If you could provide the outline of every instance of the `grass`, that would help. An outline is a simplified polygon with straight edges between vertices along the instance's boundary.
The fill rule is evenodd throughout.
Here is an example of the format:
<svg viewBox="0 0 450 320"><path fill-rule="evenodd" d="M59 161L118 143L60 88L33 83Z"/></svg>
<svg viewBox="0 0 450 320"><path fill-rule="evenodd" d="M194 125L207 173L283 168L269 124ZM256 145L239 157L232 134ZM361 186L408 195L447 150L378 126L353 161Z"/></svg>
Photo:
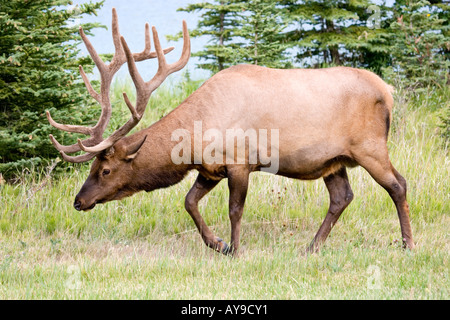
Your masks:
<svg viewBox="0 0 450 320"><path fill-rule="evenodd" d="M24 173L17 184L0 184L0 299L341 299L449 299L449 295L450 165L448 150L437 130L442 103L449 103L441 93L406 101L404 93L398 93L389 145L393 165L407 178L412 227L417 247L414 251L402 250L400 229L395 207L385 191L360 167L348 171L355 197L333 230L320 253L308 256L304 252L324 218L328 205L328 194L322 181L303 182L261 173L252 174L241 234L241 256L237 259L222 256L205 247L191 219L184 209L184 197L195 179L194 172L178 185L149 193L141 193L122 201L101 205L86 213L76 212L72 206L73 199L87 176L89 165L76 165L66 174L55 177L48 172ZM217 235L229 242L228 194L225 180L201 202L201 214ZM199 84L190 83L182 85L165 86L152 96L152 103L142 127L160 118L183 100ZM126 107L119 101L122 90L132 93L127 82L117 82L113 94L116 105L113 127L129 116Z"/></svg>

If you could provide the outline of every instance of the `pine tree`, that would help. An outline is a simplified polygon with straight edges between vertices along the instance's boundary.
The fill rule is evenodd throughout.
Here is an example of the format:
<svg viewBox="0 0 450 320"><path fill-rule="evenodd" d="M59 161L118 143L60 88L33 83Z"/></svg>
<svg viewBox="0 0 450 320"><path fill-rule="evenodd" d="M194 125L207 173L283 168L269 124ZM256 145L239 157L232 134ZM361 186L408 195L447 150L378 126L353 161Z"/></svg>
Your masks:
<svg viewBox="0 0 450 320"><path fill-rule="evenodd" d="M387 55L388 47L383 46L383 41L379 34L385 34L382 28L371 26L367 24L372 13L368 10L373 4L368 0L305 0L298 2L288 2L289 13L297 28L286 35L289 41L294 42L298 50L297 60L304 66L350 65L356 67L363 65L366 59L366 68L372 61L371 53Z"/></svg>
<svg viewBox="0 0 450 320"><path fill-rule="evenodd" d="M235 64L244 63L256 64L271 67L290 67L286 54L288 44L283 42L282 32L288 25L282 17L284 10L280 1L270 0L251 0L247 1L239 0L222 0L194 4L177 10L189 12L202 12L201 18L196 29L190 31L191 37L210 36L209 44L204 50L191 54L205 61L197 65L201 68L216 72ZM167 38L175 41L181 37L181 33Z"/></svg>
<svg viewBox="0 0 450 320"><path fill-rule="evenodd" d="M241 8L236 15L237 24L240 28L234 32L241 41L235 44L235 61L241 63L247 63L265 66L275 68L288 68L292 66L287 56L286 51L290 45L284 39L283 33L287 26L286 20L284 18L284 8L279 1L269 0L252 0L248 1L240 1L236 4Z"/></svg>
<svg viewBox="0 0 450 320"><path fill-rule="evenodd" d="M446 85L450 68L450 40L449 35L450 31L450 27L448 22L450 14L450 4L437 1L433 4L425 0L401 0L395 2L393 9L393 21L391 25L392 32L391 43L393 62L393 70L399 77L402 84L408 87L417 89L424 88L428 86L439 86Z"/></svg>
<svg viewBox="0 0 450 320"><path fill-rule="evenodd" d="M28 1L14 0L0 0L0 104L1 108L0 127L0 171L4 176L8 176L23 168L42 163L46 159L55 158L58 154L51 144L48 136L51 132L57 139L65 144L76 142L72 136L53 129L47 121L44 110L49 110L55 118L64 123L78 123L91 120L97 113L86 112L86 108L79 108L91 104L78 71L78 65L83 64L87 72L92 71L93 65L90 59L79 59L77 46L81 40L78 34L78 27L75 22L84 14L94 14L104 2L84 4L75 8L67 8L72 2L67 0ZM86 32L99 25L94 24L82 24Z"/></svg>
<svg viewBox="0 0 450 320"><path fill-rule="evenodd" d="M206 36L209 37L209 43L203 50L192 53L192 56L199 57L202 62L198 64L199 68L211 71L215 73L233 64L233 48L230 47L232 38L235 37L234 32L236 29L234 15L239 8L235 4L235 0L217 0L215 1L203 2L189 5L184 8L179 8L178 11L193 12L201 12L201 19L198 23L197 28L189 31L191 37L193 38ZM170 40L179 40L182 36L181 32L173 36L166 36Z"/></svg>

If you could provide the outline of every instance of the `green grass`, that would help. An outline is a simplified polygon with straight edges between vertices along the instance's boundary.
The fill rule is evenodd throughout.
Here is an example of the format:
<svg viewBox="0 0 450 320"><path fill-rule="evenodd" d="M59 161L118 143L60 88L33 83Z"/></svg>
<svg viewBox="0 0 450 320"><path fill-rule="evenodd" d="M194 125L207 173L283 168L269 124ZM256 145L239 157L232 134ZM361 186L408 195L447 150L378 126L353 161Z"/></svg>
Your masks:
<svg viewBox="0 0 450 320"><path fill-rule="evenodd" d="M448 100L437 94L406 101L401 91L396 99L393 127L390 135L389 148L393 164L407 180L412 226L417 247L414 251L402 250L400 229L395 207L385 191L360 167L348 171L355 197L333 230L320 253L308 256L304 252L324 218L328 205L328 194L322 180L305 182L259 173L252 174L242 226L240 258L235 259L217 254L205 247L191 219L184 209L184 197L195 179L194 172L178 185L149 193L141 193L122 201L100 205L86 213L77 212L72 208L73 199L87 176L89 165L76 165L66 174L55 177L45 173L24 173L20 181L14 185L0 184L0 299L318 299L449 299L450 164L447 147L438 132L439 111ZM229 242L228 194L225 180L201 201L201 214L217 235ZM152 105L141 128L162 117L192 92L198 84L190 83L182 85L165 86L152 96ZM115 110L113 128L129 117L126 107L120 102L122 90L133 94L128 82L117 82L114 87Z"/></svg>

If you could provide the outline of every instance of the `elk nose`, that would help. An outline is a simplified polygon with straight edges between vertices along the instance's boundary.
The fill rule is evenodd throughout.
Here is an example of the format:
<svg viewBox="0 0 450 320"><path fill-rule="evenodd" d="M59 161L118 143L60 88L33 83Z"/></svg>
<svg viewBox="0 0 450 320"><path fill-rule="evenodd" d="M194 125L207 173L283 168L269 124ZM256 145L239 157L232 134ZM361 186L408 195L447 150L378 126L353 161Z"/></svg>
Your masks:
<svg viewBox="0 0 450 320"><path fill-rule="evenodd" d="M74 208L78 211L82 210L81 209L82 204L81 201L79 201L76 197L74 204Z"/></svg>

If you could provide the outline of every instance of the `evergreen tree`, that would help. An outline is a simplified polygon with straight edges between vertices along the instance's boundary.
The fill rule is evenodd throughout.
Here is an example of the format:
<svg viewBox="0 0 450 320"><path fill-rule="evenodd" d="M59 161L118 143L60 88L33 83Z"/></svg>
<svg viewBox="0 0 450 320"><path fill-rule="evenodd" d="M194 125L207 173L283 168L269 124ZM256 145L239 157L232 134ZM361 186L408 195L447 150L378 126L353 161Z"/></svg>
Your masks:
<svg viewBox="0 0 450 320"><path fill-rule="evenodd" d="M289 13L297 28L287 34L288 41L294 42L298 49L297 60L304 66L350 65L356 67L364 66L369 67L376 56L383 56L382 60L386 60L389 50L384 43L383 36L386 32L376 20L382 16L377 14L378 6L374 6L370 0L306 0L291 2L287 1ZM371 19L372 15L376 15L376 19Z"/></svg>
<svg viewBox="0 0 450 320"><path fill-rule="evenodd" d="M421 88L438 85L438 86L447 85L450 63L449 57L450 47L450 27L448 23L450 10L450 4L437 1L431 2L424 0L400 0L395 2L393 9L393 21L391 25L392 32L391 41L391 45L393 61L393 70L399 77L402 84L412 88Z"/></svg>
<svg viewBox="0 0 450 320"><path fill-rule="evenodd" d="M93 64L90 59L79 59L77 46L81 40L78 34L78 27L75 22L84 14L94 14L104 2L84 4L75 8L67 8L72 2L67 0L26 1L16 0L0 0L0 104L1 108L0 127L0 171L5 177L13 174L19 169L42 163L43 159L55 157L59 154L51 144L48 136L51 132L57 139L65 144L75 143L74 137L51 127L45 115L45 110L50 110L54 118L63 123L80 123L96 117L96 113L86 112L86 108L80 109L81 106L89 106L88 96L78 71L78 64L84 64L86 72L92 71ZM83 24L83 29L87 32L98 25L94 24Z"/></svg>
<svg viewBox="0 0 450 320"><path fill-rule="evenodd" d="M202 62L198 64L198 68L209 70L215 73L229 66L233 63L233 49L230 45L236 29L234 15L239 8L235 4L235 0L217 0L213 1L191 4L184 8L179 8L178 11L193 12L201 12L201 19L198 23L197 28L189 31L191 37L193 38L206 36L209 37L209 44L205 46L203 50L197 52L193 52L191 56L199 57ZM179 40L182 36L181 32L174 36L166 36L170 40Z"/></svg>
<svg viewBox="0 0 450 320"><path fill-rule="evenodd" d="M235 61L241 63L247 63L265 66L275 68L288 68L292 66L286 54L289 44L284 41L284 32L287 26L286 19L283 19L285 13L284 8L280 1L268 0L252 0L248 1L239 1L237 4L240 8L235 18L240 28L234 32L241 42L237 42L235 48Z"/></svg>
<svg viewBox="0 0 450 320"><path fill-rule="evenodd" d="M197 3L177 10L189 12L202 12L201 18L196 29L190 31L191 37L210 36L209 44L204 50L191 54L205 61L197 65L201 68L216 72L235 64L246 63L262 65L272 67L289 67L290 65L286 56L287 43L283 43L282 33L287 25L282 17L284 10L280 1L270 0L251 0L247 1L239 0L216 1ZM168 37L171 41L181 38L181 33Z"/></svg>

